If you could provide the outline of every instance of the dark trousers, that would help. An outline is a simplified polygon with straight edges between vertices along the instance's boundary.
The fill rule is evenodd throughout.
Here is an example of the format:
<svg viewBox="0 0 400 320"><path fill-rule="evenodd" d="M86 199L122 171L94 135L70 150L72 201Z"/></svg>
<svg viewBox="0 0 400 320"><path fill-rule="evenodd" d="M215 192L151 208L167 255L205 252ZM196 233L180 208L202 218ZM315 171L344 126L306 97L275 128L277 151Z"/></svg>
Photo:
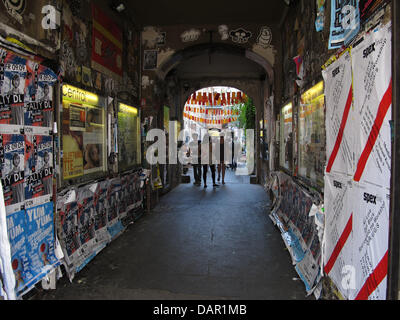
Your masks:
<svg viewBox="0 0 400 320"><path fill-rule="evenodd" d="M201 183L201 173L202 169L200 164L195 164L193 165L194 177L195 183Z"/></svg>
<svg viewBox="0 0 400 320"><path fill-rule="evenodd" d="M207 177L208 169L208 165L203 165L203 177L204 185L208 184L207 183ZM210 165L211 172L212 176L212 180L214 185L217 183L215 183L216 173L216 165Z"/></svg>

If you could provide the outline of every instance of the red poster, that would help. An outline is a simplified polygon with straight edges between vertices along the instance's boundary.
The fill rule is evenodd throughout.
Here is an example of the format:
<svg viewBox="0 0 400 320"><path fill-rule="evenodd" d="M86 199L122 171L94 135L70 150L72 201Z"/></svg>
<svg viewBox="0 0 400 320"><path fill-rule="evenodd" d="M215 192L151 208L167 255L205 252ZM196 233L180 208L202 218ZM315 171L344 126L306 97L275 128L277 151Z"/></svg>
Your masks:
<svg viewBox="0 0 400 320"><path fill-rule="evenodd" d="M95 5L92 5L93 24L92 41L92 68L113 77L117 76L122 78L122 64L123 38L121 29Z"/></svg>

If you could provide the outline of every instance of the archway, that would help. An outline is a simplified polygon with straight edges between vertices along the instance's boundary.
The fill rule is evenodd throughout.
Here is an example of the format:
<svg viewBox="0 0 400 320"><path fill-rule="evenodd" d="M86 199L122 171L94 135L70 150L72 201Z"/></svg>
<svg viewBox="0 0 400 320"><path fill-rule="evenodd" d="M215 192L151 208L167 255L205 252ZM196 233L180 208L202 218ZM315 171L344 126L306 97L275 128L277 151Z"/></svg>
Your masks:
<svg viewBox="0 0 400 320"><path fill-rule="evenodd" d="M255 131L258 136L265 118L266 104L272 93L274 76L273 67L267 60L253 52L234 45L208 43L190 47L175 53L160 66L157 71L158 78L166 85L166 99L169 105L174 106L175 110L171 110L177 120L182 121L183 110L185 103L192 94L198 90L204 88L218 86L234 87L245 93L252 98L256 109L256 122ZM256 182L262 182L262 165L260 155L261 146L258 138L256 138L255 154L256 164Z"/></svg>

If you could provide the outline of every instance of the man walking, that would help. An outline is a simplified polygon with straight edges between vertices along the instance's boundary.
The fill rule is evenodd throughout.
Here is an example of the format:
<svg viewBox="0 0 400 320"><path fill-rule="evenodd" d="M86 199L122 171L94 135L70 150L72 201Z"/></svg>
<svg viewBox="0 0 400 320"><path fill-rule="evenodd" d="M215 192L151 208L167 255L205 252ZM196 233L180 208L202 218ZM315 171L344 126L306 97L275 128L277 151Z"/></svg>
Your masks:
<svg viewBox="0 0 400 320"><path fill-rule="evenodd" d="M194 139L193 140L190 145L190 152L192 159L192 163L194 174L194 185L199 186L201 185L202 168L201 167L201 142L198 137L198 133L193 133L192 138Z"/></svg>

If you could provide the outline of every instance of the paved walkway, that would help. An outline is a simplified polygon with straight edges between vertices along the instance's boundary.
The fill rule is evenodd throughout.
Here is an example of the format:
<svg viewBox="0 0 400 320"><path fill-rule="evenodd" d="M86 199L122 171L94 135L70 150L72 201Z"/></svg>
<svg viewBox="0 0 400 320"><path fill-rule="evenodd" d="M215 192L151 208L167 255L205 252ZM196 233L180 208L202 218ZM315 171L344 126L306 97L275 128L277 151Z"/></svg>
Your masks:
<svg viewBox="0 0 400 320"><path fill-rule="evenodd" d="M269 200L261 186L249 184L249 177L237 177L232 171L228 171L225 185L213 190L211 180L207 189L190 184L182 185L163 197L160 203L152 213L144 216L102 252L83 270L77 276L72 284L63 278L55 291L44 294L40 299L159 299L163 300L184 299L190 300L217 299L269 300L282 299L286 300L305 299L305 288L291 264L291 260L278 231L267 216Z"/></svg>

